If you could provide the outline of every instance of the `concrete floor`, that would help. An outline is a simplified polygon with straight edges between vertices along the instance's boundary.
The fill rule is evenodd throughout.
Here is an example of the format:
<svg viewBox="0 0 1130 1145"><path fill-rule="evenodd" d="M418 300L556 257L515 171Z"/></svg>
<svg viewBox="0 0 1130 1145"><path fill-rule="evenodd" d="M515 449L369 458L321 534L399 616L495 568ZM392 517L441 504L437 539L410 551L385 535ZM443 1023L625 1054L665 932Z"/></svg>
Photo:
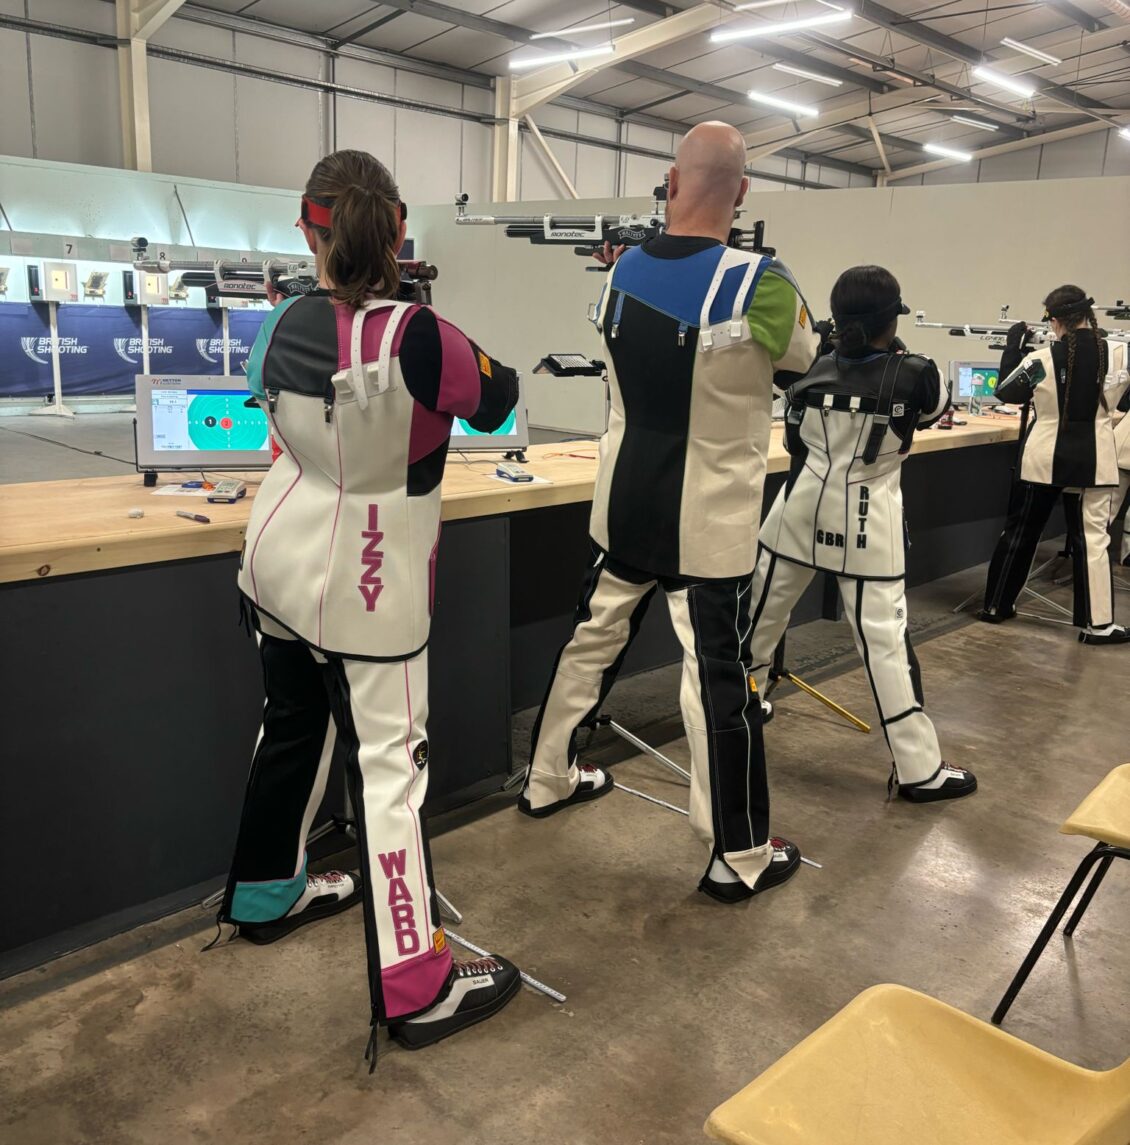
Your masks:
<svg viewBox="0 0 1130 1145"><path fill-rule="evenodd" d="M73 419L35 416L0 416L0 484L88 477L115 476L126 474L135 469L132 413L82 413Z"/></svg>
<svg viewBox="0 0 1130 1145"><path fill-rule="evenodd" d="M205 914L189 911L0 984L0 1141L12 1145L175 1145L192 1142L447 1145L695 1143L706 1114L867 986L884 980L908 984L986 1018L1088 843L1056 834L1058 824L1109 768L1130 758L1125 719L1130 650L1080 647L1070 630L1021 620L1000 628L967 623L919 644L928 699L947 757L978 772L982 791L961 803L923 807L884 802L888 759L880 736L855 733L799 693L782 697L768 735L776 831L795 839L824 869L803 868L791 884L737 908L716 905L694 890L704 859L683 818L622 793L541 823L521 817L500 796L434 839L439 886L467 915L459 931L569 994L563 1006L523 989L502 1016L415 1055L383 1042L379 1071L370 1078L362 1061L368 1023L360 911L349 912L264 949L239 942L200 954L211 933ZM1055 938L1007 1021L1010 1032L1087 1067L1110 1068L1129 1053L1130 873L1116 865L1073 942ZM610 706L644 731L673 727L676 697L658 673L623 683ZM617 779L685 805L685 792L653 764L633 759L614 764ZM872 710L866 680L855 670L827 682L828 693L866 716ZM939 583L912 594L911 612L938 609ZM596 742L594 759L624 755L618 740ZM667 750L685 762L685 742L675 738Z"/></svg>

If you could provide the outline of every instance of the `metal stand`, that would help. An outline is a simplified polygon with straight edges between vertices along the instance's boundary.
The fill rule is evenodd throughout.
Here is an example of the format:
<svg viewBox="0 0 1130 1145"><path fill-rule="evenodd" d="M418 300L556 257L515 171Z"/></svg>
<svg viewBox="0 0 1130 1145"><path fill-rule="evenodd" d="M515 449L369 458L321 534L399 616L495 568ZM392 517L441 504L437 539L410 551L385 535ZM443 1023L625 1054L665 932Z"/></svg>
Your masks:
<svg viewBox="0 0 1130 1145"><path fill-rule="evenodd" d="M640 739L607 716L598 716L595 722L595 727L607 727L616 734L645 754L674 773L689 785L691 781L690 773L679 765Z"/></svg>
<svg viewBox="0 0 1130 1145"><path fill-rule="evenodd" d="M784 663L786 639L787 634L783 634L774 653L773 659L769 672L769 683L765 693L767 700L782 681L787 681L806 694L820 702L836 715L864 734L869 734L872 728L869 724L806 682L787 668Z"/></svg>
<svg viewBox="0 0 1130 1145"><path fill-rule="evenodd" d="M597 716L593 728L606 727L647 756L668 769L689 785L691 781L690 773L672 760L607 716ZM616 789L688 818L689 812L669 802L614 780L613 785ZM849 720L862 725L863 730L870 731L870 727L808 686L799 681L800 686L813 694ZM817 868L822 866L802 856L801 862ZM755 692L755 698L760 699Z"/></svg>
<svg viewBox="0 0 1130 1145"><path fill-rule="evenodd" d="M559 1003L567 1002L566 995L541 982L525 972L519 970L521 980L532 989ZM451 941L481 957L490 957L493 953L469 941L449 929L444 930ZM437 888L435 892L442 914L457 924L462 922L463 916Z"/></svg>
<svg viewBox="0 0 1130 1145"><path fill-rule="evenodd" d="M640 798L648 802L689 818L689 811L641 791L614 781L613 786L617 789ZM822 865L802 855L800 861L805 864L818 869L823 869Z"/></svg>
<svg viewBox="0 0 1130 1145"><path fill-rule="evenodd" d="M1067 547L1037 567L1031 570L1021 592L1039 602L1049 609L1069 619L1061 619L1057 617L1020 609L1016 609L1016 615L1051 623L1073 627L1073 612L1031 587L1032 582L1037 580L1053 565L1070 555L1070 548ZM983 594L979 591L975 591L952 610L954 614L962 612L975 600Z"/></svg>
<svg viewBox="0 0 1130 1145"><path fill-rule="evenodd" d="M53 381L53 403L31 411L33 416L52 416L74 418L75 413L64 404L62 392L58 318L58 304L54 301L48 301L51 344L51 358Z"/></svg>

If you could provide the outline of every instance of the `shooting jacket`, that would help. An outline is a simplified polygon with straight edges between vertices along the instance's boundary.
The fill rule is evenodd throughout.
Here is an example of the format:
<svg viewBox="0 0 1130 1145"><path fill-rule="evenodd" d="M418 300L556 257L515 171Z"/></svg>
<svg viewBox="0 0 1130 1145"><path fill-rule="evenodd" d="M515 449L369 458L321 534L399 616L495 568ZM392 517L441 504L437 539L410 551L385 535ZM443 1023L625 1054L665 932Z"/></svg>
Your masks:
<svg viewBox="0 0 1130 1145"><path fill-rule="evenodd" d="M405 659L423 650L429 635L440 520L440 489L452 420L457 415L484 433L500 426L518 399L517 374L485 354L459 330L428 308L386 300L355 311L320 294L291 299L274 309L263 324L248 361L249 386L265 408L280 452L254 501L240 564L239 587L255 606L324 654L375 660Z"/></svg>
<svg viewBox="0 0 1130 1145"><path fill-rule="evenodd" d="M790 471L762 527L761 543L770 551L791 561L836 574L875 580L898 580L905 575L905 530L900 474L916 429L936 422L950 403L950 392L932 360L923 356L891 351L873 351L860 358L848 358L833 352L822 357L804 379L788 388L785 443L790 455Z"/></svg>
<svg viewBox="0 0 1130 1145"><path fill-rule="evenodd" d="M1068 349L1064 340L1055 342L1028 355L1015 370L997 386L996 395L1003 401L1021 403L1030 402L1029 423L1022 446L1021 479L1032 483L1061 487L1084 488L1118 485L1118 449L1114 429L1114 411L1130 383L1126 342L1107 340L1107 372L1101 383L1097 376L1099 357L1096 341L1089 327L1076 331L1076 358L1069 402L1065 409L1065 399ZM1043 367L1046 376L1032 388L1027 370L1038 361ZM1099 395L1105 396L1105 408Z"/></svg>
<svg viewBox="0 0 1130 1145"><path fill-rule="evenodd" d="M661 575L723 578L747 575L754 566L769 437L774 375L786 384L808 369L819 345L808 310L788 269L776 259L727 247L713 239L662 235L624 253L613 267L597 308L596 321L609 357L610 402L608 427L601 444L590 531L599 545L623 563Z"/></svg>

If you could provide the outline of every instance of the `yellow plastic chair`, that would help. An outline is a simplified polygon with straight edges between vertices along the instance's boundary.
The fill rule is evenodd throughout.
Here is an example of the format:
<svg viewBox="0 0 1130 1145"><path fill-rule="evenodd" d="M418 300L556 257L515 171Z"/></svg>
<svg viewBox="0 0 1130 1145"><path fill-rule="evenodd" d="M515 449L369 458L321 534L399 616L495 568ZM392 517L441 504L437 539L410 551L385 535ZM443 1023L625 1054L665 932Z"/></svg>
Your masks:
<svg viewBox="0 0 1130 1145"><path fill-rule="evenodd" d="M1112 1071L1096 1072L1068 1063L932 998L898 985L881 985L868 989L740 1092L713 1111L704 1128L708 1137L735 1145L1128 1145L1130 1141L1130 1060Z"/></svg>
<svg viewBox="0 0 1130 1145"><path fill-rule="evenodd" d="M992 1023L1001 1023L1091 869L1098 865L1064 931L1065 938L1072 936L1115 858L1130 859L1130 763L1114 769L1095 787L1060 828L1061 833L1084 836L1096 840L1096 845L1082 860L992 1016Z"/></svg>

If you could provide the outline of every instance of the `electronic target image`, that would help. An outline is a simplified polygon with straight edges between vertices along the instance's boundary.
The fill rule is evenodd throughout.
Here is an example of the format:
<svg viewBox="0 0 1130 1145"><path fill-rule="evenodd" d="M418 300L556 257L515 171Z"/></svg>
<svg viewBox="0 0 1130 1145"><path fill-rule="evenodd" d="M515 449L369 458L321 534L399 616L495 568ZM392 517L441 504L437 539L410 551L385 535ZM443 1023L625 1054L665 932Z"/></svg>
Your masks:
<svg viewBox="0 0 1130 1145"><path fill-rule="evenodd" d="M514 434L517 420L516 412L512 410L503 424L491 433L487 433L475 429L465 421L461 419L455 419L452 425L452 436L487 436L502 437Z"/></svg>
<svg viewBox="0 0 1130 1145"><path fill-rule="evenodd" d="M262 448L267 440L268 428L267 420L261 408L245 406L246 394L209 393L193 396L186 411L186 428L193 447L202 450L253 450Z"/></svg>
<svg viewBox="0 0 1130 1145"><path fill-rule="evenodd" d="M260 407L246 405L249 393L245 390L203 390L166 388L152 391L151 404L154 450L161 451L235 452L269 450L269 428L266 415Z"/></svg>

